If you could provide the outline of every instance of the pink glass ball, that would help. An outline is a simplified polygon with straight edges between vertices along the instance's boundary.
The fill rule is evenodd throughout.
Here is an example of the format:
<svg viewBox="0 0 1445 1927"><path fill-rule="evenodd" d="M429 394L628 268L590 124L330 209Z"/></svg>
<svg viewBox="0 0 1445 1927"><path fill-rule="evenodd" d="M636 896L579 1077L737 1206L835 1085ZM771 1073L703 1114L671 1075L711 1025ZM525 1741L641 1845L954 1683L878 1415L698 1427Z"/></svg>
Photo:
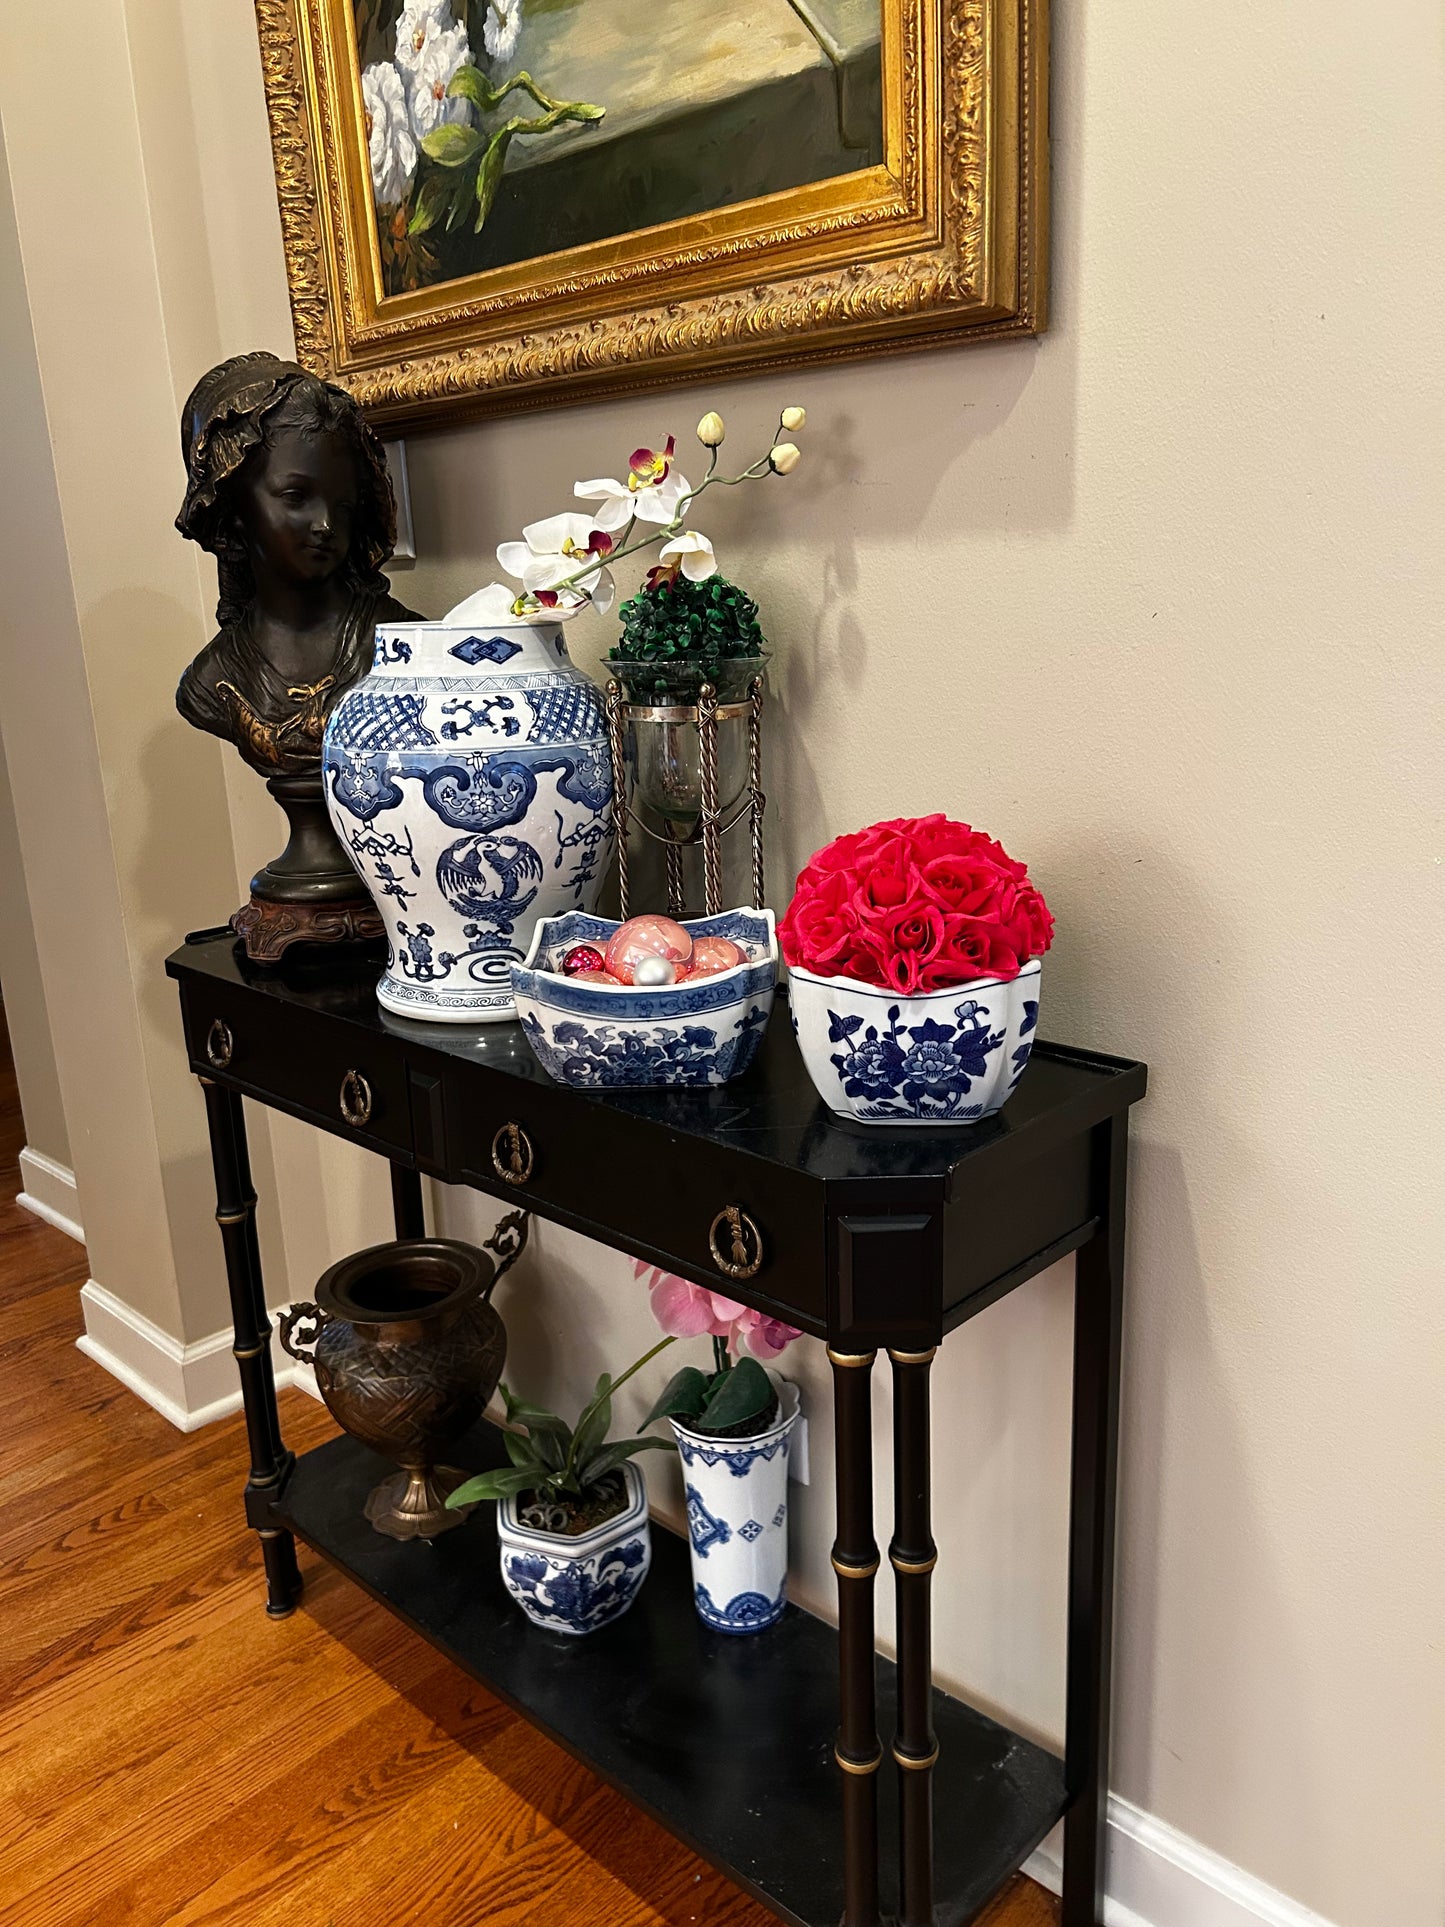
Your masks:
<svg viewBox="0 0 1445 1927"><path fill-rule="evenodd" d="M572 973L572 980L581 983L601 984L619 988L619 981L604 969L592 970L588 969Z"/></svg>
<svg viewBox="0 0 1445 1927"><path fill-rule="evenodd" d="M607 947L606 968L623 983L633 984L636 963L645 955L663 957L677 969L691 960L693 946L691 936L681 924L664 915L646 914L628 920L617 929Z"/></svg>
<svg viewBox="0 0 1445 1927"><path fill-rule="evenodd" d="M689 972L690 976L704 976L717 974L741 964L745 959L742 949L730 940L716 936L701 936L694 943Z"/></svg>
<svg viewBox="0 0 1445 1927"><path fill-rule="evenodd" d="M591 945L580 944L571 948L561 960L561 970L564 975L571 977L604 971L605 961L603 954Z"/></svg>

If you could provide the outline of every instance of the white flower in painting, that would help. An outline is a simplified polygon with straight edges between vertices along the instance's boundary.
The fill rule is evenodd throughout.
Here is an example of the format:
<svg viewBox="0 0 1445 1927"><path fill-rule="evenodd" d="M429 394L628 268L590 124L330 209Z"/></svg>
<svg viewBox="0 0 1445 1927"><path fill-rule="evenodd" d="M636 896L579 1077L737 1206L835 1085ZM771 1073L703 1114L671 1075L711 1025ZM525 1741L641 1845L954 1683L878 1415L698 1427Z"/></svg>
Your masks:
<svg viewBox="0 0 1445 1927"><path fill-rule="evenodd" d="M405 0L397 25L395 46L396 62L409 93L418 68L429 45L438 38L456 30L449 0Z"/></svg>
<svg viewBox="0 0 1445 1927"><path fill-rule="evenodd" d="M521 0L488 0L483 29L483 38L486 51L491 60L501 63L509 60L516 48L521 29Z"/></svg>
<svg viewBox="0 0 1445 1927"><path fill-rule="evenodd" d="M466 98L448 95L448 87L461 66L473 64L465 29L459 26L436 35L428 41L411 81L409 93L412 127L418 141L445 123L467 124L472 120L473 106Z"/></svg>
<svg viewBox="0 0 1445 1927"><path fill-rule="evenodd" d="M706 536L695 530L688 530L676 536L662 546L659 552L659 562L664 564L671 562L673 569L680 567L683 574L691 580L701 581L717 573L718 566L712 544Z"/></svg>
<svg viewBox="0 0 1445 1927"><path fill-rule="evenodd" d="M360 77L375 199L379 208L392 208L406 198L413 184L418 157L401 76L392 62L377 62L365 69Z"/></svg>
<svg viewBox="0 0 1445 1927"><path fill-rule="evenodd" d="M634 516L641 521L661 525L669 524L677 517L680 503L692 493L685 475L672 470L658 481L642 481L633 473L625 483L609 478L599 478L574 484L574 493L578 499L599 504L594 514L596 526L609 532L621 528Z"/></svg>
<svg viewBox="0 0 1445 1927"><path fill-rule="evenodd" d="M615 588L610 572L601 564L615 547L610 534L589 517L574 513L563 513L523 528L523 541L502 543L495 552L503 571L521 580L524 589L548 607L557 602L566 614L587 603L603 614L611 605ZM562 591L557 587L591 562L597 564Z"/></svg>

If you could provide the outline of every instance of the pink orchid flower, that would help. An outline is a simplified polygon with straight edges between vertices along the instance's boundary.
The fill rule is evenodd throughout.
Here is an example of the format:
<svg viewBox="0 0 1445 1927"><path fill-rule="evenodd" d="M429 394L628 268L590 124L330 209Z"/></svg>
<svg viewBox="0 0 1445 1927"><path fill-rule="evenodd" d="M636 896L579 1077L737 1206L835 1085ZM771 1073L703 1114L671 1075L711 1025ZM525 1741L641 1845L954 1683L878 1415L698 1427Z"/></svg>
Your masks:
<svg viewBox="0 0 1445 1927"><path fill-rule="evenodd" d="M673 1337L684 1338L708 1335L726 1339L731 1356L740 1357L745 1349L761 1360L776 1358L800 1333L782 1322L745 1306L719 1292L695 1285L640 1260L633 1260L635 1274L648 1283L652 1313L663 1331Z"/></svg>

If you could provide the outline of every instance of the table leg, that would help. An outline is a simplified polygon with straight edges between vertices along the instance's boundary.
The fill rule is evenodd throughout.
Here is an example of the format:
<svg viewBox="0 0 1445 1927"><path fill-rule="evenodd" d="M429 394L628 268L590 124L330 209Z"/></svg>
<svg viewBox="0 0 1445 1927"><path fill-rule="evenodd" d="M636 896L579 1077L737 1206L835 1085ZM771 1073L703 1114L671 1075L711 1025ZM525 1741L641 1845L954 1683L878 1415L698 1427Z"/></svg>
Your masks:
<svg viewBox="0 0 1445 1927"><path fill-rule="evenodd" d="M1095 1128L1095 1196L1101 1201L1099 1229L1076 1259L1070 1540L1069 1549L1066 1781L1072 1802L1065 1820L1061 1927L1098 1927L1103 1919L1104 1845L1107 1814L1116 1476L1119 1405L1128 1119L1123 1114Z"/></svg>
<svg viewBox="0 0 1445 1927"><path fill-rule="evenodd" d="M894 1532L888 1553L895 1573L898 1668L898 1718L893 1753L900 1775L899 1796L901 1885L899 1927L933 1927L933 1770L940 1751L932 1725L931 1577L938 1555L931 1533L929 1373L935 1349L914 1353L890 1350L894 1384Z"/></svg>
<svg viewBox="0 0 1445 1927"><path fill-rule="evenodd" d="M426 1238L426 1230L422 1181L419 1173L393 1162L390 1167L395 1229L397 1240L412 1240Z"/></svg>
<svg viewBox="0 0 1445 1927"><path fill-rule="evenodd" d="M873 1534L871 1374L876 1354L841 1354L828 1348L834 1381L837 1534L832 1553L839 1603L840 1723L834 1754L842 1771L842 1806L845 1901L843 1927L879 1927L877 1773L883 1757L877 1734L874 1584L880 1558Z"/></svg>
<svg viewBox="0 0 1445 1927"><path fill-rule="evenodd" d="M246 1488L246 1511L261 1541L268 1592L267 1613L279 1618L293 1611L303 1586L291 1533L268 1523L270 1502L279 1494L294 1458L282 1445L270 1350L271 1325L267 1315L255 1221L256 1197L251 1180L242 1102L238 1094L203 1077L217 1198L216 1219L222 1234L234 1332L233 1352L238 1364L250 1455L250 1470Z"/></svg>

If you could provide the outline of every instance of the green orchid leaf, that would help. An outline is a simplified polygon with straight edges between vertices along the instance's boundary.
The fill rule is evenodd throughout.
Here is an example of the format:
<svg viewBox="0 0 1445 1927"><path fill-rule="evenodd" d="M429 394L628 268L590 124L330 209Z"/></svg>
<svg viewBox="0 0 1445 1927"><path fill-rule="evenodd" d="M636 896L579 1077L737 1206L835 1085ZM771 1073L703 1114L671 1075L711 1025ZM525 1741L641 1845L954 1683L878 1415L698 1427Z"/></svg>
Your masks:
<svg viewBox="0 0 1445 1927"><path fill-rule="evenodd" d="M724 1375L723 1382L708 1402L702 1417L710 1429L739 1424L764 1412L773 1398L773 1388L764 1370L756 1360L744 1356Z"/></svg>
<svg viewBox="0 0 1445 1927"><path fill-rule="evenodd" d="M708 1381L697 1367L689 1365L681 1368L667 1383L642 1424L644 1430L659 1419L666 1417L697 1418L702 1414L708 1389Z"/></svg>
<svg viewBox="0 0 1445 1927"><path fill-rule="evenodd" d="M474 129L453 123L446 123L424 136L420 143L422 150L433 160L446 167L459 168L473 160L483 147L483 136Z"/></svg>
<svg viewBox="0 0 1445 1927"><path fill-rule="evenodd" d="M655 1438L640 1438L610 1444L588 1461L580 1475L584 1488L589 1488L628 1459L643 1451L651 1449L676 1450L675 1443L671 1439Z"/></svg>
<svg viewBox="0 0 1445 1927"><path fill-rule="evenodd" d="M599 1376L594 1394L579 1419L572 1443L571 1464L574 1469L583 1465L604 1441L612 1420L611 1377L605 1372Z"/></svg>
<svg viewBox="0 0 1445 1927"><path fill-rule="evenodd" d="M536 1442L527 1436L511 1431L503 1430L502 1435L503 1444L512 1465L516 1467L529 1467L539 1469L539 1457Z"/></svg>
<svg viewBox="0 0 1445 1927"><path fill-rule="evenodd" d="M449 1509L457 1509L468 1504L485 1500L495 1500L531 1489L538 1484L535 1468L491 1471L470 1478L450 1494L446 1502Z"/></svg>

